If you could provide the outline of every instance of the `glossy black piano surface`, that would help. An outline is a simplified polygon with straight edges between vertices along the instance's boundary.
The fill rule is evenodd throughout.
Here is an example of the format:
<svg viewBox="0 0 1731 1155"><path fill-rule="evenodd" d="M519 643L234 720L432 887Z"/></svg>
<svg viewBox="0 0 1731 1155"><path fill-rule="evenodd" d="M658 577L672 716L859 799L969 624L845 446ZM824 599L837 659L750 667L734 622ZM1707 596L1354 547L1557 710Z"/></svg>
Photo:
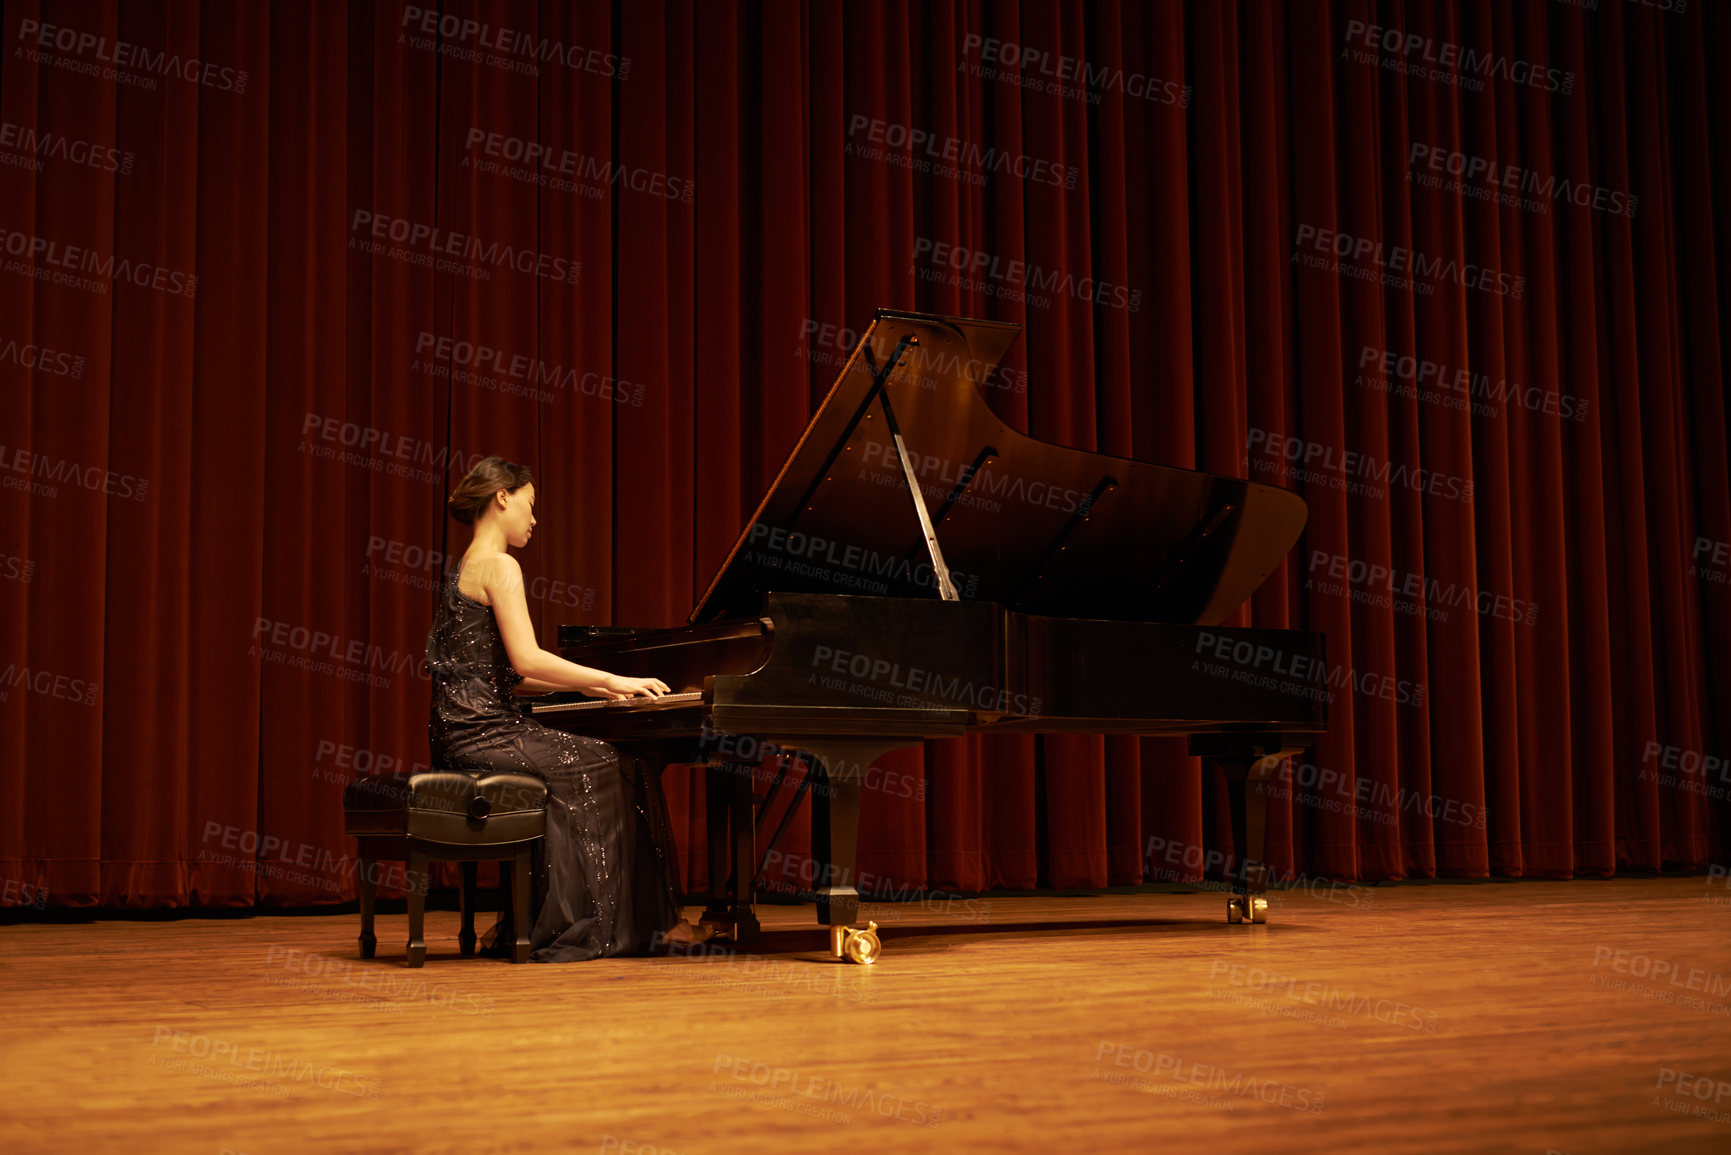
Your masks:
<svg viewBox="0 0 1731 1155"><path fill-rule="evenodd" d="M725 765L735 735L805 752L825 788L813 792L818 921L836 929L857 918L854 865L860 775L884 752L929 738L993 731L1192 735L1191 750L1219 764L1230 785L1237 856L1230 921L1263 921L1262 815L1264 785L1281 759L1305 748L1327 725L1324 638L1312 632L1219 627L1280 564L1303 531L1306 504L1280 488L1046 444L1015 431L991 412L980 391L1019 331L1016 325L888 311L879 312L683 628L647 630L561 627L559 649L569 659L620 673L661 677L677 695L663 702L535 706L541 721L635 748L656 763L707 762L712 898L706 918L731 925L741 940L757 933L751 906L758 866L749 778ZM832 932L833 949L859 959L875 955L875 940Z"/></svg>

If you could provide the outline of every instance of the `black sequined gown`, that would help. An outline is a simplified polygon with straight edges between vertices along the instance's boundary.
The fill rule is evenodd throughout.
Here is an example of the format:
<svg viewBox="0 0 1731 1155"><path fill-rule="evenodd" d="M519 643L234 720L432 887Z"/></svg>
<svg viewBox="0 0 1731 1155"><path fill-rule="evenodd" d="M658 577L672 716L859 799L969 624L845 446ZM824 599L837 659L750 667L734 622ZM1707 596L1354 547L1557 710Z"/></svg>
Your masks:
<svg viewBox="0 0 1731 1155"><path fill-rule="evenodd" d="M492 608L462 594L455 570L448 574L426 648L427 669L434 684L429 729L433 766L528 772L547 780L549 791L545 849L535 888L540 904L531 935L532 962L568 962L647 952L657 931L668 930L680 920L674 885L672 834L660 785L638 759L608 744L548 728L521 713L511 691L523 678L512 669Z"/></svg>

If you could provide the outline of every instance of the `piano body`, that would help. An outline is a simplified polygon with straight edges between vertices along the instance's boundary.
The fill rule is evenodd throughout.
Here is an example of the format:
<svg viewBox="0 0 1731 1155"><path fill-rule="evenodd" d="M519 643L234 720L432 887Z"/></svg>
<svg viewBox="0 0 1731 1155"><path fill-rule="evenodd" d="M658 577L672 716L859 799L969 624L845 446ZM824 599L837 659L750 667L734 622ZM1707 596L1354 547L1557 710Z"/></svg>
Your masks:
<svg viewBox="0 0 1731 1155"><path fill-rule="evenodd" d="M880 945L857 921L856 856L860 795L866 772L883 753L934 738L999 731L1190 735L1190 751L1216 763L1228 779L1235 847L1229 922L1265 922L1263 835L1266 784L1281 760L1306 748L1327 725L1324 637L1312 632L1218 627L1276 568L1298 539L1308 512L1299 496L1278 488L1052 445L1021 434L995 416L983 398L1020 326L880 309L684 627L643 630L561 626L558 646L566 659L624 674L661 677L675 692L655 702L547 701L532 708L538 720L634 749L656 769L671 763L705 764L711 893L706 917L746 943L760 931L752 905L761 865L747 753L765 746L800 752L808 767L781 828L811 784L816 909L836 956L869 963Z"/></svg>

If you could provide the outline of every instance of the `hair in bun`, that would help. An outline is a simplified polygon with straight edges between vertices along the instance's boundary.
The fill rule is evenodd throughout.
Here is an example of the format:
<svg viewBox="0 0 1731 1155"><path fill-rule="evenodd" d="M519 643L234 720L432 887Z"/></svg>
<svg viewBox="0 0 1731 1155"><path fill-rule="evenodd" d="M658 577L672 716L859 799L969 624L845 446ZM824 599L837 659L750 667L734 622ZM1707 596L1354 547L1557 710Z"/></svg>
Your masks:
<svg viewBox="0 0 1731 1155"><path fill-rule="evenodd" d="M474 525L498 491L514 492L533 481L532 472L528 467L497 456L489 456L476 463L452 492L447 503L452 517L462 524Z"/></svg>

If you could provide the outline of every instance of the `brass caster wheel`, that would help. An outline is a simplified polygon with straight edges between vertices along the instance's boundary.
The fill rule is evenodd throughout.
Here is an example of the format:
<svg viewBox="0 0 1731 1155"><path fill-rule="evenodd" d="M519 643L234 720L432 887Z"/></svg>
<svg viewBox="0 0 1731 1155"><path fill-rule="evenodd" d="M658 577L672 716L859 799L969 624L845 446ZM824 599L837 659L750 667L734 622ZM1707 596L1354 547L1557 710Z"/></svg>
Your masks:
<svg viewBox="0 0 1731 1155"><path fill-rule="evenodd" d="M850 930L843 944L843 956L853 963L863 965L871 965L875 962L881 950L881 941L876 933L877 923L868 921L868 927L863 930Z"/></svg>
<svg viewBox="0 0 1731 1155"><path fill-rule="evenodd" d="M1246 895L1231 895L1228 900L1227 916L1229 924L1238 924L1246 922L1254 924L1265 924L1267 920L1268 902L1265 897L1253 897Z"/></svg>
<svg viewBox="0 0 1731 1155"><path fill-rule="evenodd" d="M876 921L868 921L867 927L862 929L842 926L831 926L831 952L833 956L858 965L872 965L881 951L881 941L878 935Z"/></svg>

